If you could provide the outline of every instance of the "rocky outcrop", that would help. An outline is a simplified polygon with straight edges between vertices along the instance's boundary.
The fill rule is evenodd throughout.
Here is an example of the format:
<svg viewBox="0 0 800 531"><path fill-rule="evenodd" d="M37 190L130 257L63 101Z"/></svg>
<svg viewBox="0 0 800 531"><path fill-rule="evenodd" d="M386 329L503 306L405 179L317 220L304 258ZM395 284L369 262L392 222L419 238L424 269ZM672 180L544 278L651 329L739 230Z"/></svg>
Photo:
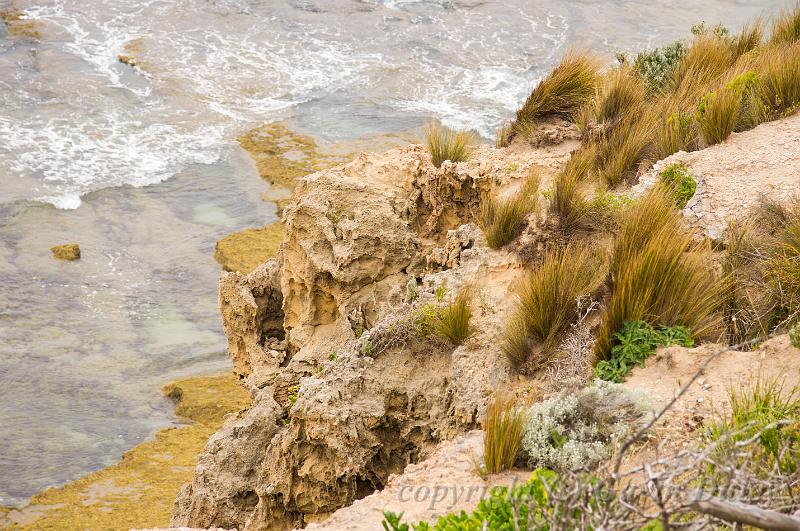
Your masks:
<svg viewBox="0 0 800 531"><path fill-rule="evenodd" d="M271 397L271 390L267 389L255 396L253 407L226 422L221 429L210 438L197 463L195 481L185 486L178 497L175 509L176 517L203 528L218 527L230 529L240 525L241 515L251 513L259 500L256 493L258 474L266 449L279 426L278 421L284 412Z"/></svg>
<svg viewBox="0 0 800 531"><path fill-rule="evenodd" d="M395 149L383 155L359 155L353 162L313 174L299 181L293 201L284 210L286 233L278 258L264 263L248 275L223 272L220 283L220 305L235 371L257 395L249 428L240 427L250 416L231 422L210 441L191 486L186 487L176 502L173 525L234 527L240 529L290 529L319 519L384 487L390 476L429 456L438 444L479 426L488 395L510 377L506 361L497 348L503 316L508 309L512 282L524 265L515 253L489 250L479 229L473 224L482 196L526 176L535 167L545 182L568 157L570 146L537 148L513 146L506 150L481 147L469 162L433 167L426 152L418 146ZM457 348L420 330L419 316L444 305L468 282L475 289L473 337Z"/></svg>
<svg viewBox="0 0 800 531"><path fill-rule="evenodd" d="M54 259L68 261L73 261L81 258L81 252L79 244L75 243L68 244L58 245L50 248Z"/></svg>
<svg viewBox="0 0 800 531"><path fill-rule="evenodd" d="M660 172L670 164L683 163L697 182L696 194L689 201L684 210L685 217L711 239L721 240L730 221L744 219L763 197L783 201L800 193L800 114L796 114L785 119L764 123L749 131L732 134L725 142L691 153L679 152L655 164L652 170L641 176L640 183L633 191L639 192L653 185L658 179Z"/></svg>

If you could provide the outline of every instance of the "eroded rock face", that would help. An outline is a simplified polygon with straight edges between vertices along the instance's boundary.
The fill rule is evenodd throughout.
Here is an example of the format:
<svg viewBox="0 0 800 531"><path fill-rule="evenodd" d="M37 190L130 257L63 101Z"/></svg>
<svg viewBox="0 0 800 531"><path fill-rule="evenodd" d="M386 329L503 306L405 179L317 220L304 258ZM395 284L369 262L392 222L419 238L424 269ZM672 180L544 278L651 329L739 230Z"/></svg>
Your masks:
<svg viewBox="0 0 800 531"><path fill-rule="evenodd" d="M244 525L243 516L251 514L259 500L256 493L258 474L266 449L279 427L279 418L283 415L283 411L274 400L270 389L265 389L256 396L252 407L226 422L221 429L209 439L204 452L199 458L194 482L185 486L176 501L172 523L173 527L189 524L195 527L234 529Z"/></svg>
<svg viewBox="0 0 800 531"><path fill-rule="evenodd" d="M247 275L236 272L222 272L220 276L219 291L219 300L223 326L228 342L228 350L234 366L234 373L241 378L253 376L258 380L253 387L259 387L258 383L265 382L274 376L284 358L283 352L270 347L284 338L282 304L283 298L280 288L280 264L275 258L267 261Z"/></svg>
<svg viewBox="0 0 800 531"><path fill-rule="evenodd" d="M256 418L263 429L236 427L235 423L218 433L206 449L194 481L177 499L173 524L275 530L306 525L385 486L389 477L430 454L438 443L480 426L487 397L509 377L508 363L496 347L511 299L511 284L523 265L515 253L490 251L473 221L483 196L512 181L517 183L535 167L548 178L569 155L569 146L534 149L517 146L501 151L481 146L470 161L434 168L421 146L399 148L382 155L361 155L352 162L302 178L293 200L283 213L287 232L277 259L268 261L248 275L222 273L220 283L220 304L234 368L269 411ZM473 317L476 333L456 349L443 340L409 334L379 350L374 347L380 335L398 333L396 328L425 306L446 304L466 282L478 286ZM419 286L416 300L408 301L407 285Z"/></svg>

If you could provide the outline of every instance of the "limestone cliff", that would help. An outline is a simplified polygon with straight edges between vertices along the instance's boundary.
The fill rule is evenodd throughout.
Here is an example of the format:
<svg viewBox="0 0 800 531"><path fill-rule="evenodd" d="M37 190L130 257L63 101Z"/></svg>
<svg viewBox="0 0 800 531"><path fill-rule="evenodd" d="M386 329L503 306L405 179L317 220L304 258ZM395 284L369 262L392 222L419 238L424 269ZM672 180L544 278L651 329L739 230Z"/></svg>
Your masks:
<svg viewBox="0 0 800 531"><path fill-rule="evenodd" d="M351 162L303 178L284 214L286 233L279 255L248 274L222 272L220 283L220 305L235 372L254 393L254 406L229 423L210 440L199 462L193 483L185 487L175 506L173 525L251 529L286 529L305 525L384 487L390 476L431 454L437 443L478 427L487 396L510 375L504 358L496 348L501 320L509 304L511 283L524 264L516 253L489 251L478 228L473 224L482 196L522 180L534 168L546 182L567 158L574 144L568 141L556 146L513 146L500 150L481 146L469 162L435 167L419 145L395 149L381 155L360 155ZM444 304L467 281L478 288L472 338L459 347L413 330L428 307Z"/></svg>

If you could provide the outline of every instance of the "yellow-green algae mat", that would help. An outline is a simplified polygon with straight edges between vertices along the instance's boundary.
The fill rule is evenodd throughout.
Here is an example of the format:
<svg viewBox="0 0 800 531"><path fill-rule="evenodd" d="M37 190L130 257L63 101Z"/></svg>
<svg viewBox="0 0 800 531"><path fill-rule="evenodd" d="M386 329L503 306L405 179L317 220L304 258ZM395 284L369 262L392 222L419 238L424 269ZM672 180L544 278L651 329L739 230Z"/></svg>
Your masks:
<svg viewBox="0 0 800 531"><path fill-rule="evenodd" d="M20 510L3 510L0 514L0 528L20 530L125 530L144 527L167 527L170 521L173 503L182 485L192 480L195 464L208 439L222 424L226 414L237 412L250 404L250 397L233 375L207 377L197 377L176 381L164 387L163 392L177 402L176 414L190 421L188 425L159 431L153 440L146 441L125 453L121 462L58 488L52 488L34 496L27 507Z"/></svg>

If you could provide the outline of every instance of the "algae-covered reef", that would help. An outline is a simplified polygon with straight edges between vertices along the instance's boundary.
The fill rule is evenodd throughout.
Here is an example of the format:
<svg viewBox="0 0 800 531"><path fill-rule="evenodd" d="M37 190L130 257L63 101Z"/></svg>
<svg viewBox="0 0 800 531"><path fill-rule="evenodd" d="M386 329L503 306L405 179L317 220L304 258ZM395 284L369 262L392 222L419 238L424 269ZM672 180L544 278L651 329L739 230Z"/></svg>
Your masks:
<svg viewBox="0 0 800 531"><path fill-rule="evenodd" d="M710 429L721 444L733 437L727 413L751 415L745 404L771 386L752 379L766 357L779 361L761 376L800 382L794 362L800 353L785 334L797 320L797 206L790 197L800 191L799 72L800 11L778 17L769 33L757 23L737 34L720 27L695 26L692 40L618 61L606 69L591 55L570 54L535 87L513 121L499 133L496 147L463 145L469 135L431 127L427 144L356 156L352 161L304 176L284 208L285 234L277 255L247 273L222 272L219 301L235 373L256 397L252 407L217 433L175 504L172 525L268 530L309 526L316 529L378 528L399 489L456 476L485 488L511 467L544 468L521 493L542 505L528 513L542 526L582 528L563 507L579 506L598 484L611 497L585 503L610 528L677 522L690 517L707 524L714 518L692 506L680 470L707 471L702 453ZM781 502L763 501L745 490L727 494L731 500L786 514L799 508L757 471L772 462L792 482L797 472L771 449L749 446L749 464L740 466L748 485L761 484ZM683 448L692 449L669 462L671 503L651 499L652 489L619 490L618 471ZM483 504L470 517L446 516L442 528L477 528L518 513ZM397 499L397 507L419 530L446 513L422 502ZM787 424L798 422L796 401L784 408L773 390L770 411ZM654 426L647 423L688 381L685 398ZM659 436L635 440L636 456L614 466L612 456L627 455L627 439L642 430ZM539 495L551 479L563 505L548 505ZM740 485L720 472L692 479ZM734 344L714 363L704 362L719 344ZM385 527L403 529L396 515L386 515ZM721 462L735 470L735 454L722 452ZM789 432L780 441L794 453L795 437ZM475 448L475 430L483 428L483 448ZM739 385L739 395L726 396L727 384ZM711 398L723 406L722 412L707 409ZM469 472L459 468L469 458L476 466Z"/></svg>
<svg viewBox="0 0 800 531"><path fill-rule="evenodd" d="M176 402L176 414L186 420L187 424L158 431L153 440L148 440L125 453L119 463L62 486L49 489L33 497L25 508L7 510L0 517L0 527L21 530L66 529L104 530L143 527L163 527L169 523L173 501L182 484L191 478L197 459L208 439L222 424L227 415L235 413L249 405L251 399L232 375L206 377L197 377L176 381L165 386L162 392Z"/></svg>

